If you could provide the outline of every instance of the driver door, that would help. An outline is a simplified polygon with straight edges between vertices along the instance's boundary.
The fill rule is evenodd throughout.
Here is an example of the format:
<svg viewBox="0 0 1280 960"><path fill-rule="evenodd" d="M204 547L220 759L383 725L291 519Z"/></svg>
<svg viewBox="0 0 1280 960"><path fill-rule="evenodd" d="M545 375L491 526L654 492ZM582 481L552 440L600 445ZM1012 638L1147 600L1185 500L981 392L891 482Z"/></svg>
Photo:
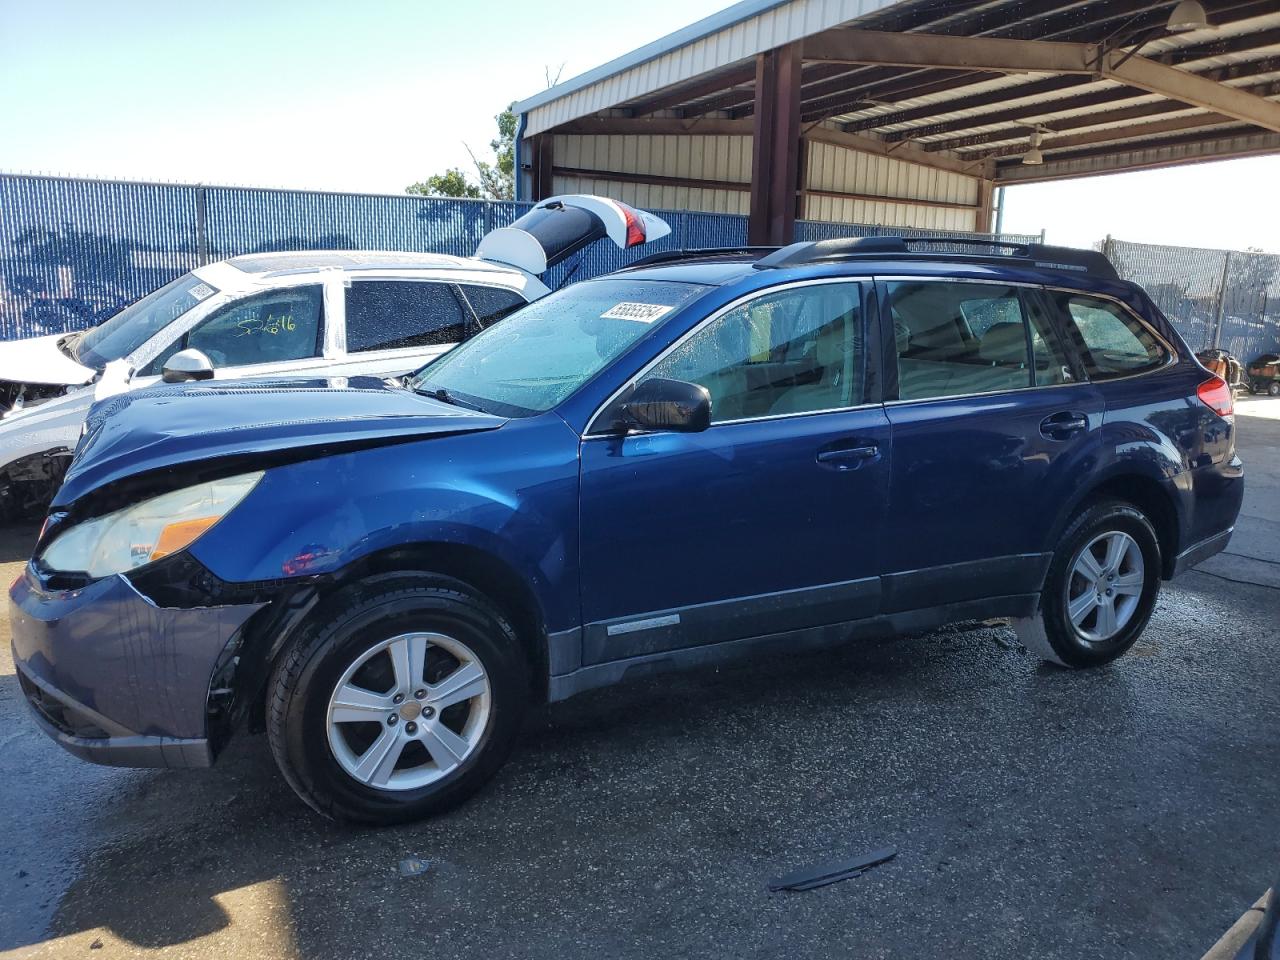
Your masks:
<svg viewBox="0 0 1280 960"><path fill-rule="evenodd" d="M870 285L851 281L821 281L768 292L730 308L695 329L637 379L660 377L697 382L712 396L712 426L698 433L657 432L586 436L581 447L581 588L585 664L851 621L875 615L879 610L880 535L887 502L890 427L884 409L867 385L876 354L867 348ZM595 422L613 422L608 405Z"/></svg>

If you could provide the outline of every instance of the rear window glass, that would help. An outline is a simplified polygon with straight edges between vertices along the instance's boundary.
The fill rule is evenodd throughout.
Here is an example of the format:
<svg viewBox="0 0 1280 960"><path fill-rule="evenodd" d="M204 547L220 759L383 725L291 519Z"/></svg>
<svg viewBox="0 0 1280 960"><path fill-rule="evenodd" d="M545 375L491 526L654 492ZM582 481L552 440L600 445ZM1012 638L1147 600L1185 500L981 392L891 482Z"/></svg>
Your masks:
<svg viewBox="0 0 1280 960"><path fill-rule="evenodd" d="M430 281L356 280L346 292L346 337L348 353L457 344L466 339L469 332L463 307L450 284Z"/></svg>
<svg viewBox="0 0 1280 960"><path fill-rule="evenodd" d="M1129 375L1160 367L1169 360L1169 351L1154 334L1134 315L1117 303L1081 294L1057 293L1056 297L1063 312L1068 315L1087 372L1092 380L1102 380Z"/></svg>
<svg viewBox="0 0 1280 960"><path fill-rule="evenodd" d="M526 301L521 295L509 289L469 284L463 284L458 286L479 321L480 329L485 328L525 305Z"/></svg>

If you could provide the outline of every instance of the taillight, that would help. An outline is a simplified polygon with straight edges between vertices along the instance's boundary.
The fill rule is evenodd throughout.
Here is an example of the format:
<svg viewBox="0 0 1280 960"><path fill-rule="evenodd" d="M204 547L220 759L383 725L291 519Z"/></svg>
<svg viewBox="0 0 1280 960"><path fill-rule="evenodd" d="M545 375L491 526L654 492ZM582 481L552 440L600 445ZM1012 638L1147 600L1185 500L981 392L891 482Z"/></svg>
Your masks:
<svg viewBox="0 0 1280 960"><path fill-rule="evenodd" d="M623 203L615 201L623 214L626 225L626 248L644 244L646 240L646 231L642 220L635 210Z"/></svg>
<svg viewBox="0 0 1280 960"><path fill-rule="evenodd" d="M1233 413L1234 399L1232 390L1225 380L1220 377L1215 376L1201 384L1197 389L1197 396L1202 402L1220 416L1225 417L1229 416Z"/></svg>

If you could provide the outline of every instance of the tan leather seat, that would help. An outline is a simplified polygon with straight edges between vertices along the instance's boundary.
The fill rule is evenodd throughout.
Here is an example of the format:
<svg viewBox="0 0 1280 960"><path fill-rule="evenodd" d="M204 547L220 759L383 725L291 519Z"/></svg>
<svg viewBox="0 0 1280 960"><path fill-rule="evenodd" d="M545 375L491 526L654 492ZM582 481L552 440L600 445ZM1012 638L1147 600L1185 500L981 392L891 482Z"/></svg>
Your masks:
<svg viewBox="0 0 1280 960"><path fill-rule="evenodd" d="M820 331L816 339L815 359L820 368L820 379L814 383L797 385L789 389L776 400L769 411L774 414L780 414L835 409L849 406L852 401L853 368L852 343L848 335L853 314L846 314Z"/></svg>

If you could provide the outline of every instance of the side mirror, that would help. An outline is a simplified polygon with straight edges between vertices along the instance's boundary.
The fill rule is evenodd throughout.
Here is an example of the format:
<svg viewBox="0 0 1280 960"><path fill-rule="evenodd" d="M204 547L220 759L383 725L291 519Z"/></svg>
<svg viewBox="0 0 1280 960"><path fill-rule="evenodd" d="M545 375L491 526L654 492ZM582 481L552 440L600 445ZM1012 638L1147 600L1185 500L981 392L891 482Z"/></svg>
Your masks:
<svg viewBox="0 0 1280 960"><path fill-rule="evenodd" d="M208 380L214 378L214 365L206 354L198 349L190 348L178 352L168 359L162 368L162 381L169 384Z"/></svg>
<svg viewBox="0 0 1280 960"><path fill-rule="evenodd" d="M672 379L654 378L643 381L636 386L622 408L623 421L646 430L662 430L684 432L697 432L705 430L710 426L711 412L711 397L707 388L694 383Z"/></svg>

